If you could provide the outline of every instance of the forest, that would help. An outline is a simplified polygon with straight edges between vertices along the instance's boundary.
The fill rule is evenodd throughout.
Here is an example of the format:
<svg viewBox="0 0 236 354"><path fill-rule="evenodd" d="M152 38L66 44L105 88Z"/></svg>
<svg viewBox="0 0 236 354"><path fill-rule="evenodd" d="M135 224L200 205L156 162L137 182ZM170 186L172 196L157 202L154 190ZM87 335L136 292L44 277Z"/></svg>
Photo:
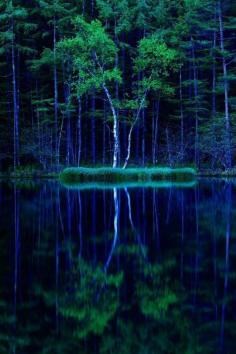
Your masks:
<svg viewBox="0 0 236 354"><path fill-rule="evenodd" d="M236 322L236 41L236 0L0 0L0 284L0 354L155 354L235 354Z"/></svg>
<svg viewBox="0 0 236 354"><path fill-rule="evenodd" d="M235 166L236 80L236 1L227 0L33 0L0 0L0 171L16 171L29 166L46 171L57 171L67 166L105 166L114 167L139 166L189 166L201 170L206 169L228 171Z"/></svg>

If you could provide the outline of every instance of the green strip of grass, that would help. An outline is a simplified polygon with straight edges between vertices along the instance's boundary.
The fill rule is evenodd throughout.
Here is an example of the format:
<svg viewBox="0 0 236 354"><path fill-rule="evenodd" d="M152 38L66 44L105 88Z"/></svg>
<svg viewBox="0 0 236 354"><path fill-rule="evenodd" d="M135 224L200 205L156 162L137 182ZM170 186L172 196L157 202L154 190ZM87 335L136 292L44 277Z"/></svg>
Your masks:
<svg viewBox="0 0 236 354"><path fill-rule="evenodd" d="M196 172L193 168L178 168L174 169L166 167L160 168L130 168L126 169L116 168L86 168L80 167L78 168L66 168L60 175L60 181L65 184L99 183L111 184L128 183L152 183L164 181L167 182L187 182L195 180Z"/></svg>

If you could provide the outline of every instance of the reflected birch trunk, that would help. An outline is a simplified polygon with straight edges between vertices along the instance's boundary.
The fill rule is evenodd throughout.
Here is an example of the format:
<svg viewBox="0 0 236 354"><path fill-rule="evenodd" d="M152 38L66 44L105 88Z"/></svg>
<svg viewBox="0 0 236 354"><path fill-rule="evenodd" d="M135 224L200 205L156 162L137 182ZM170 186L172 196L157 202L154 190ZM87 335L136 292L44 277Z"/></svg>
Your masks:
<svg viewBox="0 0 236 354"><path fill-rule="evenodd" d="M111 249L109 255L105 264L104 271L107 272L109 266L114 252L116 247L119 235L119 223L120 207L119 200L117 192L117 188L114 188L113 191L114 209L114 230L113 241Z"/></svg>

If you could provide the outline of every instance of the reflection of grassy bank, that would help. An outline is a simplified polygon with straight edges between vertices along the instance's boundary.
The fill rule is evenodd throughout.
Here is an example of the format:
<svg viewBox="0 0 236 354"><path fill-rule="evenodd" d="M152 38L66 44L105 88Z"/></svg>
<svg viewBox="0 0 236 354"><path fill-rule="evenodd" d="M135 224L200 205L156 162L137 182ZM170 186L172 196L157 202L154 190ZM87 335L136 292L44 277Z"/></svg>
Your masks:
<svg viewBox="0 0 236 354"><path fill-rule="evenodd" d="M162 188L191 188L195 186L197 182L194 179L193 181L185 182L173 182L169 181L151 182L133 182L113 183L99 182L83 183L67 183L62 181L63 186L69 189L87 190L88 189L102 189L125 188L157 188L155 189Z"/></svg>
<svg viewBox="0 0 236 354"><path fill-rule="evenodd" d="M63 171L60 175L60 180L64 183L68 184L85 183L102 183L107 184L134 183L145 184L173 182L187 182L194 181L196 172L193 168L178 168L174 169L165 167L166 168L130 168L126 169L118 168L105 168L68 168Z"/></svg>

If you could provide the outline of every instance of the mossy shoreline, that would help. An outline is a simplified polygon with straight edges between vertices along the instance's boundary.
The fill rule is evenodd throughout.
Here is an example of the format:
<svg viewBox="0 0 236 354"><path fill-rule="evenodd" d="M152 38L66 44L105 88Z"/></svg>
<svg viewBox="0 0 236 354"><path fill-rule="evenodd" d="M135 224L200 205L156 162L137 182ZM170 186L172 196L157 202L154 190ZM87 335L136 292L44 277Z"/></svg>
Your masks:
<svg viewBox="0 0 236 354"><path fill-rule="evenodd" d="M183 172L187 170L188 177L187 180L189 179L189 170L190 172L191 179L200 177L201 178L207 177L208 178L236 178L236 168L232 168L231 170L222 170L218 169L214 170L210 169L196 170L192 168L173 168L173 169L166 167L149 167L145 168L133 167L124 170L120 168L116 169L117 171L121 172L122 175L120 179L118 177L118 182L125 182L130 180L130 174L126 172L130 170L136 171L137 177L135 178L131 177L131 181L140 181L151 180L148 178L142 178L143 171L153 171L158 170L163 172L156 175L162 180L166 179L166 175L168 174L168 181L169 179L169 175L168 171L175 171L174 173L172 172L171 179L175 179L174 177L175 173L178 181ZM15 171L1 172L0 170L0 178L3 179L59 179L63 182L64 177L62 177L66 171L73 171L80 169L91 171L93 176L99 171L98 182L107 182L107 180L100 180L101 174L105 171L109 172L115 170L109 167L86 167L82 168L70 167L72 168L61 169L61 172L52 171L52 170L23 169ZM75 183L81 183L80 177L78 177L76 172L76 178ZM86 175L86 181L81 182L94 182L87 179ZM73 175L72 179L74 179L74 172L71 176Z"/></svg>
<svg viewBox="0 0 236 354"><path fill-rule="evenodd" d="M59 177L60 181L65 184L93 183L152 183L164 181L169 182L184 182L193 181L196 177L196 171L192 168L178 168L174 169L166 167L152 168L129 168L125 169L119 168L87 168L85 167L75 168L67 168L63 170Z"/></svg>

